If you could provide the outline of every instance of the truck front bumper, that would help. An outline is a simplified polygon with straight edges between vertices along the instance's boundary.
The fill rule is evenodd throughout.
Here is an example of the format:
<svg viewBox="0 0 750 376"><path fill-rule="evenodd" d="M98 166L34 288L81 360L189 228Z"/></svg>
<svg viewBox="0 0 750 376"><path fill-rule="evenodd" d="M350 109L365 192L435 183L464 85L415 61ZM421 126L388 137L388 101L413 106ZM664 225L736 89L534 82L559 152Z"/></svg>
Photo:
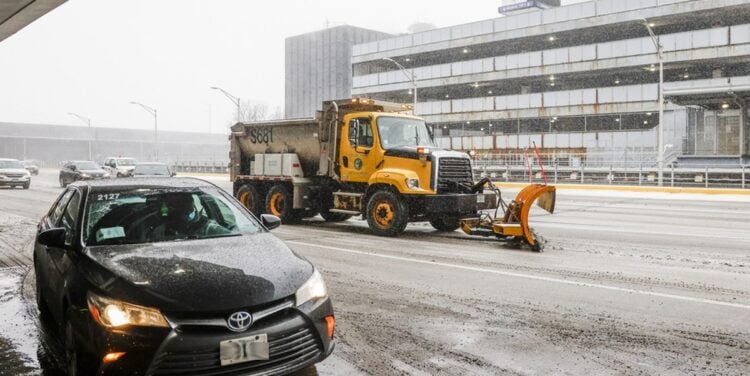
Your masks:
<svg viewBox="0 0 750 376"><path fill-rule="evenodd" d="M497 196L493 193L478 193L476 194L446 194L423 196L419 197L425 213L457 214L461 215L468 214L474 215L481 210L497 208Z"/></svg>

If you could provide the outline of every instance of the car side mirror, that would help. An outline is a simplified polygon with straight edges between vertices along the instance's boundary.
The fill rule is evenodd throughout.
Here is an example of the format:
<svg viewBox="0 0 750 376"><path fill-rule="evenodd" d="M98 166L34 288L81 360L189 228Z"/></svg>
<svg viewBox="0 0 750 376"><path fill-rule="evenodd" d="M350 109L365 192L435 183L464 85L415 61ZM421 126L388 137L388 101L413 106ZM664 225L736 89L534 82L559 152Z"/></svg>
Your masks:
<svg viewBox="0 0 750 376"><path fill-rule="evenodd" d="M73 165L74 166L72 166L69 168L73 171L76 171L77 169L77 167Z"/></svg>
<svg viewBox="0 0 750 376"><path fill-rule="evenodd" d="M42 231L38 236L39 243L48 247L59 248L65 248L65 240L66 230L61 227L57 228L54 228Z"/></svg>
<svg viewBox="0 0 750 376"><path fill-rule="evenodd" d="M268 214L262 214L261 217L261 223L269 230L275 229L281 225L281 219L278 217L274 215Z"/></svg>

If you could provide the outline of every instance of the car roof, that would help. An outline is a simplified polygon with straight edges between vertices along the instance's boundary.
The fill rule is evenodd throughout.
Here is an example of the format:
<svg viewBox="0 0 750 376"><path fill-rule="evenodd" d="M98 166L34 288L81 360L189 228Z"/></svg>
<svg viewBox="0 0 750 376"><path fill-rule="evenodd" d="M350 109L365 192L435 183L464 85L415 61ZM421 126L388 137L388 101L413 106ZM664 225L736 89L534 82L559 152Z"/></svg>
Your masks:
<svg viewBox="0 0 750 376"><path fill-rule="evenodd" d="M102 191L122 190L144 188L217 188L217 186L207 181L201 179L188 177L175 178L175 177L155 177L151 178L124 178L82 181L78 181L71 184L72 186L87 187L91 192Z"/></svg>
<svg viewBox="0 0 750 376"><path fill-rule="evenodd" d="M18 161L17 159L5 158L0 158L0 161Z"/></svg>
<svg viewBox="0 0 750 376"><path fill-rule="evenodd" d="M69 163L78 164L81 163L97 163L93 161L81 160L75 160L73 161L69 161L65 163Z"/></svg>
<svg viewBox="0 0 750 376"><path fill-rule="evenodd" d="M136 166L143 165L151 165L164 166L168 166L164 163L160 162L140 162L136 164Z"/></svg>

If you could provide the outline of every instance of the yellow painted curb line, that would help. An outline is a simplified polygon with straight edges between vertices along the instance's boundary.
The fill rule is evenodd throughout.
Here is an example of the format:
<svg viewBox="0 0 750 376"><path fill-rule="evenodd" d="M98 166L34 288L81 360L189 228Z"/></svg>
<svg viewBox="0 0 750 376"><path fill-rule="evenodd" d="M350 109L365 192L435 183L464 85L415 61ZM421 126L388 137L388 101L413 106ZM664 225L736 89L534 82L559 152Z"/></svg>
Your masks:
<svg viewBox="0 0 750 376"><path fill-rule="evenodd" d="M587 190L608 191L643 192L676 193L709 194L722 195L745 195L750 196L750 189L705 188L677 187L654 187L610 185L588 185L566 184L554 184L557 188L562 189ZM494 184L501 188L522 188L528 185L528 183L519 183L502 182Z"/></svg>

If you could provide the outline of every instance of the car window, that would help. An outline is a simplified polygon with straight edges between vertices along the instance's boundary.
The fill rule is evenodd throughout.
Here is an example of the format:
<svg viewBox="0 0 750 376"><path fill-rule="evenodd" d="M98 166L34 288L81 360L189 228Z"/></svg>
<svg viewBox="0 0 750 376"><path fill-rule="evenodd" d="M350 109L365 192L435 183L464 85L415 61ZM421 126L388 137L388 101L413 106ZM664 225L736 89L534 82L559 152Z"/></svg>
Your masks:
<svg viewBox="0 0 750 376"><path fill-rule="evenodd" d="M74 192L73 189L70 189L65 192L53 207L49 214L49 218L53 226L57 226L67 204Z"/></svg>
<svg viewBox="0 0 750 376"><path fill-rule="evenodd" d="M262 226L242 208L215 188L196 188L186 189L164 188L149 188L90 193L87 202L84 223L84 238L87 245L125 244L148 243L192 239L199 239L255 233L262 230Z"/></svg>
<svg viewBox="0 0 750 376"><path fill-rule="evenodd" d="M66 233L65 244L68 245L72 244L73 239L75 235L77 229L76 222L79 211L80 206L81 194L77 191L75 191L72 196L66 207L61 219L61 223L62 227L66 229Z"/></svg>

